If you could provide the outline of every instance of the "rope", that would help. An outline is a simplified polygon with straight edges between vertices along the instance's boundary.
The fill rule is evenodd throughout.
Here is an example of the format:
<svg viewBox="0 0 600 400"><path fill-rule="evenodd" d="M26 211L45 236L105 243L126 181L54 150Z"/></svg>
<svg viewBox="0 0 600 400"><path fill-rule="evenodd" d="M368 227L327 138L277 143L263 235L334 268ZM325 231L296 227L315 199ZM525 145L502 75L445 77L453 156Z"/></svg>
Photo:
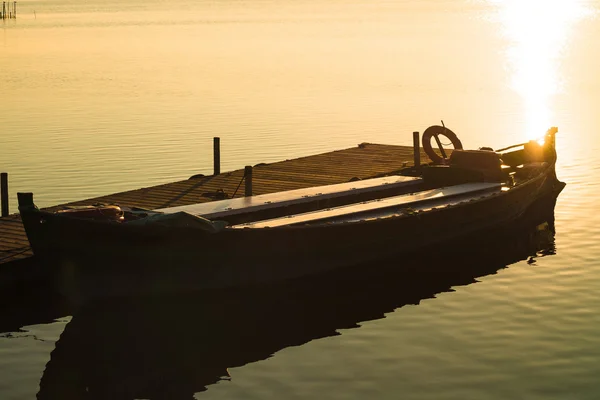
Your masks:
<svg viewBox="0 0 600 400"><path fill-rule="evenodd" d="M234 198L239 188L244 180L246 176L245 171L236 189L231 197L232 198Z"/></svg>
<svg viewBox="0 0 600 400"><path fill-rule="evenodd" d="M23 250L2 258L0 258L0 263L1 263L11 258L15 257L24 253L30 250L30 247L26 247L28 248L23 248ZM14 249L17 250L19 249Z"/></svg>

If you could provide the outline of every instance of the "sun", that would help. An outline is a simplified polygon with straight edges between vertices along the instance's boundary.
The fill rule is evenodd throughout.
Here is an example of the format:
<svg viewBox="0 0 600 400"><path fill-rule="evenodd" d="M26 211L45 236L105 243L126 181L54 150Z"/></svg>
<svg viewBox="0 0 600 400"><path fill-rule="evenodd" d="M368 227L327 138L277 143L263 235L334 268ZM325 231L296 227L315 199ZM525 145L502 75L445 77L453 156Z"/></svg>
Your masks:
<svg viewBox="0 0 600 400"><path fill-rule="evenodd" d="M581 0L489 0L495 7L497 14L496 16L502 27L502 33L508 44L506 54L511 88L518 93L522 100L525 113L527 139L536 139L551 126L555 125L550 105L552 98L560 92L565 82L559 72L560 60L564 57L574 23L592 14L593 10Z"/></svg>

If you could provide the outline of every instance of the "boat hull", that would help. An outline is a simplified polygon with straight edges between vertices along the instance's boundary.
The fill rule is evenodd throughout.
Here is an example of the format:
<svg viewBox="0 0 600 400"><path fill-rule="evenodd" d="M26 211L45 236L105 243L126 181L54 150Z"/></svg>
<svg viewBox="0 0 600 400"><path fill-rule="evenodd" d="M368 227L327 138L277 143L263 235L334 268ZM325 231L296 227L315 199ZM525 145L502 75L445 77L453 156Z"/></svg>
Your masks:
<svg viewBox="0 0 600 400"><path fill-rule="evenodd" d="M409 252L492 228L500 229L528 213L534 213L539 203L545 201L553 203L564 185L556 179L553 165L549 165L544 172L527 182L509 190L452 206L406 215L340 224L294 226L256 229L225 229L216 233L190 228L147 227L74 218L64 215L47 213L34 209L22 209L21 213L28 236L37 258L47 263L58 290L76 302L85 301L95 297L165 293L266 284L323 273L334 269Z"/></svg>

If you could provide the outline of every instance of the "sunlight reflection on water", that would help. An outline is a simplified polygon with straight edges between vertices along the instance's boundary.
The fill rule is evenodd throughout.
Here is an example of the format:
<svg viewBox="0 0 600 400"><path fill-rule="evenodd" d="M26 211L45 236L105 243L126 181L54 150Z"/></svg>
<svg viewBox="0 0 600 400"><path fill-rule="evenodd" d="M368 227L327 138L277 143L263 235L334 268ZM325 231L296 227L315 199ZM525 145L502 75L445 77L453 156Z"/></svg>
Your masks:
<svg viewBox="0 0 600 400"><path fill-rule="evenodd" d="M567 78L559 70L570 40L574 25L581 19L593 16L596 12L583 0L557 0L549 2L538 0L489 0L489 3L497 7L497 19L501 24L509 46L506 52L508 68L512 76L511 86L522 98L526 120L526 132L529 139L537 139L541 131L556 123L556 118L551 108L552 97L560 93Z"/></svg>

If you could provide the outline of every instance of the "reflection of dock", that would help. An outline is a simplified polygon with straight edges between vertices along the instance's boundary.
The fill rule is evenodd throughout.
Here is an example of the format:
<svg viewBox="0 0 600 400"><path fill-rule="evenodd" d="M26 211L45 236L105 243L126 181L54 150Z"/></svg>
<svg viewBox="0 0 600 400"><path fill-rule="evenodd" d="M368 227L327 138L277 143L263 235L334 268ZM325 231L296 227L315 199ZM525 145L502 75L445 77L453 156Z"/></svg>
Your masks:
<svg viewBox="0 0 600 400"><path fill-rule="evenodd" d="M390 173L413 163L413 148L409 146L402 146L371 144L362 144L352 148L268 164L258 164L252 168L252 194L256 195L346 182L354 178L362 179ZM217 166L220 162L220 151L215 151L215 174L210 176L196 175L187 180L145 188L74 202L68 205L90 205L98 203L127 205L150 209L180 206L211 201L227 197L244 197L244 186L238 191L245 169L222 173ZM0 218L0 277L6 268L19 269L13 261L29 259L32 255L21 220L17 214ZM11 280L16 275L11 273ZM0 283L7 280L0 278ZM8 193L5 200L8 204ZM420 157L425 158L424 152Z"/></svg>
<svg viewBox="0 0 600 400"><path fill-rule="evenodd" d="M4 2L6 1L2 2L2 8L0 11L0 19L16 19L17 13L17 3L16 1L10 2Z"/></svg>

